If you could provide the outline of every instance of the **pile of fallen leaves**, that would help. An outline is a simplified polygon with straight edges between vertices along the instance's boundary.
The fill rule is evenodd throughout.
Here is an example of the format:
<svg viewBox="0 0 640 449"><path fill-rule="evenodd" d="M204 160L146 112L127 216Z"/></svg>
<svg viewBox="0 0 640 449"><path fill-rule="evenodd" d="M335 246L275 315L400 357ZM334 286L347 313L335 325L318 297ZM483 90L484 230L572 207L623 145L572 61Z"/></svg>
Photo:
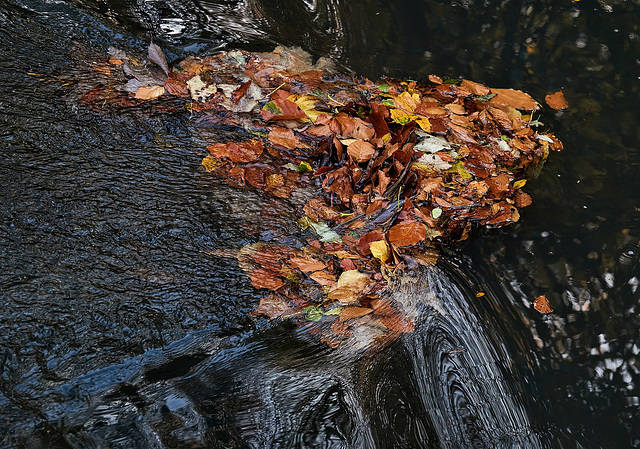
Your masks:
<svg viewBox="0 0 640 449"><path fill-rule="evenodd" d="M113 49L110 59L95 68L123 81L96 88L84 96L85 102L98 108L107 103L130 106L151 102L160 110L188 109L194 114L207 114L209 123L245 129L246 140L212 142L202 163L207 170L235 187L257 189L277 198L288 198L298 189L314 187L316 194L301 208L299 225L309 233L304 244L295 246L261 242L243 247L236 257L256 288L271 290L253 313L273 319L281 316L319 324L314 329L330 346L337 346L364 325L380 340L386 342L414 329L414 322L385 294L405 268L436 263L438 245L467 239L474 225L502 226L519 220L519 209L532 203L529 195L522 191L527 170L544 162L551 150L560 150L563 144L552 134L535 131L539 123L532 115L541 106L527 94L513 89L495 89L467 80L444 80L431 75L427 84L386 79L380 82L330 73L326 60L312 64L310 57L300 50L280 48L271 53L225 52L209 57L189 57L169 68L162 51L152 43L146 64Z"/></svg>

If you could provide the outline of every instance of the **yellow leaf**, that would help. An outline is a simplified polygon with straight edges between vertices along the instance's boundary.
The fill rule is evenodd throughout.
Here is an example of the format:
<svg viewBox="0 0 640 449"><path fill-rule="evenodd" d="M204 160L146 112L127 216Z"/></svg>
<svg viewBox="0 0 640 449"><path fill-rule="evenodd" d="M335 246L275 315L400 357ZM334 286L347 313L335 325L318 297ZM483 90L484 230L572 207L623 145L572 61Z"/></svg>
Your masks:
<svg viewBox="0 0 640 449"><path fill-rule="evenodd" d="M522 180L515 181L513 185L514 189L518 189L523 188L527 181L526 179L520 179Z"/></svg>
<svg viewBox="0 0 640 449"><path fill-rule="evenodd" d="M217 159L211 155L208 155L202 160L202 164L208 172L214 171L215 170L223 166L226 162L221 161Z"/></svg>
<svg viewBox="0 0 640 449"><path fill-rule="evenodd" d="M384 264L389 258L389 251L387 243L383 240L378 241L370 242L370 249L373 256L378 259Z"/></svg>
<svg viewBox="0 0 640 449"><path fill-rule="evenodd" d="M296 104L307 116L315 125L315 123L319 115L326 113L319 111L315 108L319 105L322 105L317 97L306 94L300 95L291 95L286 99Z"/></svg>

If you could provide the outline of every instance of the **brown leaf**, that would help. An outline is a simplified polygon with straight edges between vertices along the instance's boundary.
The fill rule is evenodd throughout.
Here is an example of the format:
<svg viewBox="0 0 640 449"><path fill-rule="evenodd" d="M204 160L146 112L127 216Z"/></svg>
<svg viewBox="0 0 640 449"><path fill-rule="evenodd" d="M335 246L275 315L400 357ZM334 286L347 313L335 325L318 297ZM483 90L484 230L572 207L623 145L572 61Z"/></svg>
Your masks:
<svg viewBox="0 0 640 449"><path fill-rule="evenodd" d="M264 149L264 143L256 139L238 143L230 142L226 144L216 143L207 147L207 148L212 155L217 158L226 158L234 162L250 162L256 160L262 153Z"/></svg>
<svg viewBox="0 0 640 449"><path fill-rule="evenodd" d="M365 307L347 307L342 310L339 316L339 322L343 322L354 318L358 318L369 314L373 312L373 309Z"/></svg>
<svg viewBox="0 0 640 449"><path fill-rule="evenodd" d="M336 284L336 276L325 271L317 271L310 274L309 277L319 284L323 286L327 286L332 287Z"/></svg>
<svg viewBox="0 0 640 449"><path fill-rule="evenodd" d="M371 254L370 244L375 241L379 241L384 239L384 235L378 231L372 231L362 236L358 241L356 246L356 250L363 256L367 256Z"/></svg>
<svg viewBox="0 0 640 449"><path fill-rule="evenodd" d="M393 315L381 316L380 321L388 328L396 332L405 333L409 333L414 331L415 327L413 321L409 318L403 315L397 313Z"/></svg>
<svg viewBox="0 0 640 449"><path fill-rule="evenodd" d="M390 228L387 234L389 242L398 247L409 246L414 245L426 239L426 230L425 226L417 222L403 222Z"/></svg>
<svg viewBox="0 0 640 449"><path fill-rule="evenodd" d="M480 96L488 95L490 92L489 88L483 84L467 80L463 80L460 85L460 87L470 92L475 95Z"/></svg>
<svg viewBox="0 0 640 449"><path fill-rule="evenodd" d="M339 212L335 208L330 206L323 200L319 198L313 198L307 202L303 209L306 215L314 221L317 222L322 220L326 220L333 221L337 220L340 216Z"/></svg>
<svg viewBox="0 0 640 449"><path fill-rule="evenodd" d="M271 290L276 290L284 285L283 281L279 277L275 276L273 272L262 268L255 268L251 273L250 277L251 283L255 288L259 289L263 288Z"/></svg>
<svg viewBox="0 0 640 449"><path fill-rule="evenodd" d="M354 118L349 115L345 113L340 113L334 117L329 124L330 128L338 137L343 138L352 138L355 128L355 122Z"/></svg>
<svg viewBox="0 0 640 449"><path fill-rule="evenodd" d="M163 86L142 86L136 91L135 98L141 100L154 100L161 96L166 92Z"/></svg>
<svg viewBox="0 0 640 449"><path fill-rule="evenodd" d="M563 91L558 91L558 92L551 94L545 96L545 102L551 107L556 110L564 109L570 107L564 96Z"/></svg>
<svg viewBox="0 0 640 449"><path fill-rule="evenodd" d="M254 316L264 316L271 320L280 317L284 317L295 314L295 310L289 305L289 300L277 294L270 294L260 300L259 306L250 314Z"/></svg>
<svg viewBox="0 0 640 449"><path fill-rule="evenodd" d="M284 98L275 98L264 106L260 111L261 116L265 121L274 120L294 120L307 118L307 116L303 110L295 103Z"/></svg>
<svg viewBox="0 0 640 449"><path fill-rule="evenodd" d="M251 84L251 80L248 80L233 91L231 95L232 100L236 105L243 98L249 88Z"/></svg>
<svg viewBox="0 0 640 449"><path fill-rule="evenodd" d="M158 45L151 42L148 49L148 59L158 65L165 75L165 76L169 76L169 68L163 51Z"/></svg>
<svg viewBox="0 0 640 449"><path fill-rule="evenodd" d="M326 268L326 264L325 263L310 256L306 255L300 255L298 256L290 256L289 261L290 265L297 268L303 272L312 272L322 270Z"/></svg>
<svg viewBox="0 0 640 449"><path fill-rule="evenodd" d="M185 82L178 80L172 79L168 79L164 81L164 87L167 93L180 97L187 98L190 96L189 90Z"/></svg>
<svg viewBox="0 0 640 449"><path fill-rule="evenodd" d="M366 162L370 160L376 152L374 146L370 143L361 139L359 139L349 145L347 149L347 153L352 157L352 159L359 163Z"/></svg>
<svg viewBox="0 0 640 449"><path fill-rule="evenodd" d="M490 99L487 103L498 107L512 107L516 109L531 110L535 110L539 109L538 103L529 95L521 91L512 89L491 89L491 93L496 94L496 96Z"/></svg>
<svg viewBox="0 0 640 449"><path fill-rule="evenodd" d="M531 204L532 203L532 199L530 195L520 190L517 190L514 195L515 204L517 208L522 208L527 206Z"/></svg>
<svg viewBox="0 0 640 449"><path fill-rule="evenodd" d="M282 147L287 149L304 148L310 148L310 146L305 143L301 141L299 137L295 135L293 130L288 128L278 126L273 128L269 133L268 138L272 145Z"/></svg>

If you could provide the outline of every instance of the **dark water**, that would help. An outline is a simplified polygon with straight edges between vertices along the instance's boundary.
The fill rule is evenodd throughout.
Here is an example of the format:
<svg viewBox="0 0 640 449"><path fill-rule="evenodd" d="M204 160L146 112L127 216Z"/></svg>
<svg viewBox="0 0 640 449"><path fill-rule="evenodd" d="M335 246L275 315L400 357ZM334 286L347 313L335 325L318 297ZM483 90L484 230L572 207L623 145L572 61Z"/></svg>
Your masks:
<svg viewBox="0 0 640 449"><path fill-rule="evenodd" d="M38 448L133 448L164 447L250 448L619 448L640 447L639 285L640 131L637 110L640 82L640 4L629 1L532 2L302 1L58 2L38 0L0 1L0 391L0 446ZM212 250L233 248L289 230L293 208L212 180L199 165L208 134L185 114L157 116L146 110L92 112L80 104L79 96L100 81L88 64L113 47L143 52L152 35L174 58L237 47L263 51L277 44L300 45L317 57L329 55L348 69L372 77L390 75L423 80L427 75L462 76L495 86L525 89L538 99L563 88L571 107L562 113L543 112L540 119L565 141L565 152L555 155L525 188L535 199L515 227L480 232L470 243L451 252L434 272L423 273L397 297L421 317L417 329L372 358L353 348L336 353L312 341L303 330L247 319L260 297L232 260L211 255ZM531 308L531 301L545 293L558 313L544 317Z"/></svg>

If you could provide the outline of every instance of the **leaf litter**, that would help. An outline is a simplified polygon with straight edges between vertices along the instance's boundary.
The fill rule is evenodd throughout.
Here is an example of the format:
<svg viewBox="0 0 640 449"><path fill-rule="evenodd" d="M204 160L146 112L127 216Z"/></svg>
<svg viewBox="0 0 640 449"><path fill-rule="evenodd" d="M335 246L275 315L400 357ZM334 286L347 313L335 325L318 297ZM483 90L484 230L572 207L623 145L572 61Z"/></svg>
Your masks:
<svg viewBox="0 0 640 449"><path fill-rule="evenodd" d="M311 57L300 49L279 47L269 54L235 50L204 57L188 57L170 66L159 46L151 43L146 64L114 48L102 66L110 81L85 93L82 101L99 111L108 103L119 107L136 106L146 102L158 112L171 113L190 110L190 116L223 127L239 128L252 137L238 141L210 142L202 164L207 171L238 188L259 190L270 196L286 200L305 188L316 193L296 210L303 238L286 238L287 243L258 242L243 247L236 258L255 288L269 291L251 315L275 319L290 319L313 325L308 328L332 348L343 345L366 328L378 347L384 347L403 333L414 331L415 324L390 294L406 269L436 264L438 248L468 239L472 230L481 226L499 227L517 222L520 209L531 204L532 198L523 191L529 169L541 165L552 151L562 150L562 143L551 133L538 131L532 114L541 107L529 94L512 89L498 89L468 80L446 82L432 74L425 83L387 78L377 81L334 73L327 60L311 61ZM561 91L544 99L554 110L568 107Z"/></svg>

